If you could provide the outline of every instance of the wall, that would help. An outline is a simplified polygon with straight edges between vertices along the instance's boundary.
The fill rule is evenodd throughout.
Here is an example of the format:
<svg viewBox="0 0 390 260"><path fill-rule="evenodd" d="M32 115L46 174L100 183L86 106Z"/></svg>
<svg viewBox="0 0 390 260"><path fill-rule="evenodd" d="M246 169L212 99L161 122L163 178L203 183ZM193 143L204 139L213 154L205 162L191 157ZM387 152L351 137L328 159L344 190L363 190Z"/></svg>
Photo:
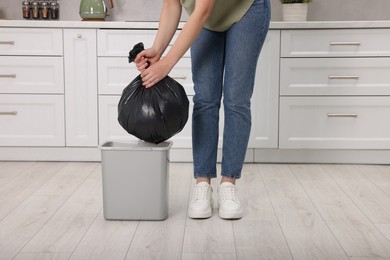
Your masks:
<svg viewBox="0 0 390 260"><path fill-rule="evenodd" d="M308 20L314 21L329 20L390 20L390 0L313 0L309 7ZM115 8L110 11L110 17L106 20L117 20L121 21L125 20L136 21L157 21L159 17L159 11L162 5L162 0L114 0ZM0 19L21 19L21 0L0 0ZM61 20L80 20L78 13L78 8L80 0L60 0L61 4ZM280 0L271 0L272 10L272 21L280 21L282 18ZM183 13L182 20L186 19L187 15Z"/></svg>

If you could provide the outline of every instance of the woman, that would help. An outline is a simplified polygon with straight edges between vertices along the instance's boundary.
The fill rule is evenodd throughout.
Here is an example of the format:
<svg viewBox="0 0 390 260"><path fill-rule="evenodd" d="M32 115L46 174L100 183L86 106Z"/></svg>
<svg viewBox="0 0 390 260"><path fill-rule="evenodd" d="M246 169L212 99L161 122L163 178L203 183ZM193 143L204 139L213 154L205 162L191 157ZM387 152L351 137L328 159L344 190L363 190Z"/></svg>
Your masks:
<svg viewBox="0 0 390 260"><path fill-rule="evenodd" d="M236 180L240 178L250 133L251 121L250 101L253 91L255 74L258 57L268 31L270 18L270 5L269 0L164 0L159 23L159 28L153 46L141 52L135 60L138 69L141 73L143 84L146 88L151 87L166 76L187 50L191 47L192 72L195 91L192 130L194 173L196 180L192 199L188 209L188 217L193 218L209 218L212 214L212 189L210 185L210 179L216 177L216 165L218 140L219 110L223 95L225 121L223 137L221 182L218 191L219 217L226 219L237 219L243 216L243 208L237 196ZM189 16L176 41L165 57L160 59L176 31L181 15L182 6L186 9Z"/></svg>

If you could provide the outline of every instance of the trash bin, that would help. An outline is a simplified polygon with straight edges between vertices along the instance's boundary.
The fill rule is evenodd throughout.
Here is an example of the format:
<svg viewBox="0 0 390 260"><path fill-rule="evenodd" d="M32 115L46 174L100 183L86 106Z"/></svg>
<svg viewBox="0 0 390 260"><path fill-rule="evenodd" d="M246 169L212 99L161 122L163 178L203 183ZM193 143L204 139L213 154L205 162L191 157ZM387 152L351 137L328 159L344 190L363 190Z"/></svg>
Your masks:
<svg viewBox="0 0 390 260"><path fill-rule="evenodd" d="M167 218L168 214L168 186L169 150L172 144L169 141L158 144L153 144L141 141L129 141L127 142L111 141L100 146L102 157L103 202L104 219L109 220L163 220Z"/></svg>

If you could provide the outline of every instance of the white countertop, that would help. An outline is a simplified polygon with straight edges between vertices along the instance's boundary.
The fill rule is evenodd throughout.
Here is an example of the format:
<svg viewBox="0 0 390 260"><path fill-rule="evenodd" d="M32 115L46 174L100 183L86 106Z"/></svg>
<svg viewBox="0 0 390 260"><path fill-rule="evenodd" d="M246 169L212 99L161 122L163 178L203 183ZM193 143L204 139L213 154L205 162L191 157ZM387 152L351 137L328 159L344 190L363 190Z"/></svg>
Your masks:
<svg viewBox="0 0 390 260"><path fill-rule="evenodd" d="M135 22L113 21L101 21L95 22L87 21L89 22L81 21L64 21L20 20L0 20L0 27L12 27L16 28L19 27L52 28L109 28L132 29L154 29L158 28L158 22L143 22L139 21ZM322 29L345 28L390 28L390 21L308 21L306 22L271 22L270 29ZM180 22L179 28L183 26L185 22Z"/></svg>

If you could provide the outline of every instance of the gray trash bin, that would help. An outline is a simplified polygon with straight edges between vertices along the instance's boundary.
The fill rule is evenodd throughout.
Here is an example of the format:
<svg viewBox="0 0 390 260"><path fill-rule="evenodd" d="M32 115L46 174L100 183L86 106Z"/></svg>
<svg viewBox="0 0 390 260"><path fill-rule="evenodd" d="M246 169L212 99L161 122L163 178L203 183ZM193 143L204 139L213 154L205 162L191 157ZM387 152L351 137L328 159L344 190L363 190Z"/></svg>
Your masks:
<svg viewBox="0 0 390 260"><path fill-rule="evenodd" d="M171 142L164 142L157 145L141 141L136 141L120 142L114 141L105 143L100 147L102 156L103 204L104 218L108 220L162 220L167 218L168 214L168 184L169 150L172 144Z"/></svg>

